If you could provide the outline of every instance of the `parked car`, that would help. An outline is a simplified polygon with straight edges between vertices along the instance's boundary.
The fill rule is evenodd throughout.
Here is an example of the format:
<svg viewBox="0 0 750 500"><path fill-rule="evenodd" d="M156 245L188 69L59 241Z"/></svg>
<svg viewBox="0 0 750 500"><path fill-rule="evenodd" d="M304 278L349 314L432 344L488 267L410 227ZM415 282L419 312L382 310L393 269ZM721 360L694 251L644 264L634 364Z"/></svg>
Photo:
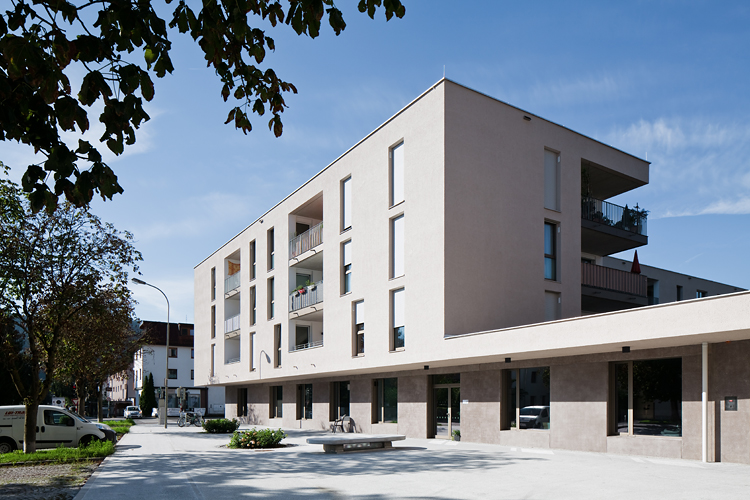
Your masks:
<svg viewBox="0 0 750 500"><path fill-rule="evenodd" d="M80 444L87 444L94 440L108 440L116 443L116 433L106 424L92 422L76 414L55 406L47 405L40 405L38 409L36 442L39 449L48 448L55 448L61 445L68 447L76 447ZM22 448L24 436L24 424L26 409L23 405L15 406L0 406L0 453L6 453Z"/></svg>
<svg viewBox="0 0 750 500"><path fill-rule="evenodd" d="M142 414L140 408L137 406L127 406L124 411L124 416L126 419L129 418L142 418Z"/></svg>
<svg viewBox="0 0 750 500"><path fill-rule="evenodd" d="M550 406L528 406L520 409L520 421L519 428L549 428L550 416Z"/></svg>

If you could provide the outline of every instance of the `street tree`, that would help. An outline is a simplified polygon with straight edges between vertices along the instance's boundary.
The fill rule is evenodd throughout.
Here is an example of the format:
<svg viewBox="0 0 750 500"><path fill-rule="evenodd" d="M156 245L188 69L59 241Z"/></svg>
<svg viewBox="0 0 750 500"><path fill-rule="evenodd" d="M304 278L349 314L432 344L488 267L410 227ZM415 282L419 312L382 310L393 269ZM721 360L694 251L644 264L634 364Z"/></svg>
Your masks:
<svg viewBox="0 0 750 500"><path fill-rule="evenodd" d="M143 342L141 332L133 329L134 313L135 304L128 289L116 286L107 286L99 288L85 306L77 315L74 321L69 321L64 328L59 358L60 362L55 374L56 378L71 379L75 382L76 396L81 403L87 400L89 395L96 396L98 420L102 419L102 399L106 381L109 376L124 372L131 367L135 351L140 348Z"/></svg>
<svg viewBox="0 0 750 500"><path fill-rule="evenodd" d="M143 417L151 417L153 409L158 405L156 403L154 381L153 374L149 372L148 376L144 377L144 382L140 400L140 406Z"/></svg>
<svg viewBox="0 0 750 500"><path fill-rule="evenodd" d="M0 315L16 327L0 329L0 360L10 372L14 384L25 405L24 451L32 453L36 448L36 419L38 406L47 395L55 373L61 362L61 349L70 330L70 326L101 292L111 289L119 290L126 287L129 271L136 272L141 256L133 246L131 233L119 231L84 209L76 208L69 203L63 203L53 212L42 211L34 213L27 198L16 184L0 180L0 301ZM24 380L24 369L35 375Z"/></svg>
<svg viewBox="0 0 750 500"><path fill-rule="evenodd" d="M97 146L81 138L74 144L65 141L61 133L70 132L79 136L89 129L88 108L101 102L102 110L98 118L106 130L98 140L116 155L122 154L126 145L134 144L138 127L149 119L142 100L152 101L155 91L152 76L161 78L172 71L170 29L188 34L201 48L208 67L212 67L222 84L221 96L225 102L232 96L236 103L225 120L246 133L252 129L249 115L271 113L268 126L278 138L282 133L281 114L286 106L283 94L297 91L295 86L279 77L272 68L262 67L267 51L275 51L275 42L260 26L289 26L296 34L317 38L325 17L337 36L346 28L342 13L331 0L203 0L199 10L194 10L186 0L178 0L170 17L158 13L153 0L111 0L89 1L50 0L9 0L12 8L3 12L0 20L0 140L13 140L27 145L46 157L41 163L27 166L22 183L24 191L30 194L32 210L54 209L61 195L76 206L87 205L96 192L105 200L123 191L114 172L103 160ZM372 18L382 5L387 20L405 15L405 9L400 0L359 0L358 9ZM74 70L84 74L76 95L71 80Z"/></svg>

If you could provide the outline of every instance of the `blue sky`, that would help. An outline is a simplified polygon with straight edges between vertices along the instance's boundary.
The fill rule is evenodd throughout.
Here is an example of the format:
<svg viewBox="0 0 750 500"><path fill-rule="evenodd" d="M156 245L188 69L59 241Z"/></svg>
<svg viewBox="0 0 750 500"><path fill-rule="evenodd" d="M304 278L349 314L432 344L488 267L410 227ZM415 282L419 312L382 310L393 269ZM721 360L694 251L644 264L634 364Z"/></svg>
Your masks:
<svg viewBox="0 0 750 500"><path fill-rule="evenodd" d="M139 130L136 145L110 161L126 191L112 202L94 202L93 211L122 229L133 231L144 258L141 278L163 289L170 298L172 321L193 320L193 267L280 200L442 77L444 65L446 77L652 162L650 184L612 201L649 209L649 245L639 250L640 262L750 289L747 252L750 248L750 9L748 2L544 2L405 0L407 16L386 23L381 12L374 21L356 11L356 0L338 0L349 27L338 38L325 28L318 39L297 37L287 26L270 29L277 48L263 63L297 86L299 94L287 98L284 135L276 140L266 127L267 117L253 119L254 132L246 136L223 123L230 106L220 98L220 82L205 65L198 50L186 36L173 33L175 73L156 83L156 96L147 109L153 119ZM165 320L164 299L155 290L134 287L141 319ZM12 167L15 180L32 157L23 147L0 142L0 159Z"/></svg>

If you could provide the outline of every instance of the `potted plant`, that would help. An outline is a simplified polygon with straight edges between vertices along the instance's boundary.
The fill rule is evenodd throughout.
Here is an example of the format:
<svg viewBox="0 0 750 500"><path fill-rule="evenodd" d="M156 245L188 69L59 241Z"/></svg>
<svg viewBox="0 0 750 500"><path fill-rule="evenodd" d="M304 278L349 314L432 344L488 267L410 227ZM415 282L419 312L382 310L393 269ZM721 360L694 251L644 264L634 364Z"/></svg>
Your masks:
<svg viewBox="0 0 750 500"><path fill-rule="evenodd" d="M452 431L452 440L455 441L460 441L461 435L460 430L457 429Z"/></svg>

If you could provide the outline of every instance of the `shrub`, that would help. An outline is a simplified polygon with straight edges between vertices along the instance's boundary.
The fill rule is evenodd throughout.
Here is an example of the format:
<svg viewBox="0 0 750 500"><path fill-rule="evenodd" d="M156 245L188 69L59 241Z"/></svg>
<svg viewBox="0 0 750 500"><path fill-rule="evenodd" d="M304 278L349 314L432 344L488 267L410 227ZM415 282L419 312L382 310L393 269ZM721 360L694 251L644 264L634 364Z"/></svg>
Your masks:
<svg viewBox="0 0 750 500"><path fill-rule="evenodd" d="M273 448L278 447L280 442L287 436L281 429L276 430L268 429L262 429L258 430L254 428L247 431L235 431L228 446L230 448Z"/></svg>
<svg viewBox="0 0 750 500"><path fill-rule="evenodd" d="M230 419L212 419L210 420L205 420L202 426L205 431L209 433L230 433L235 432L238 428L240 424L237 419L228 420Z"/></svg>

